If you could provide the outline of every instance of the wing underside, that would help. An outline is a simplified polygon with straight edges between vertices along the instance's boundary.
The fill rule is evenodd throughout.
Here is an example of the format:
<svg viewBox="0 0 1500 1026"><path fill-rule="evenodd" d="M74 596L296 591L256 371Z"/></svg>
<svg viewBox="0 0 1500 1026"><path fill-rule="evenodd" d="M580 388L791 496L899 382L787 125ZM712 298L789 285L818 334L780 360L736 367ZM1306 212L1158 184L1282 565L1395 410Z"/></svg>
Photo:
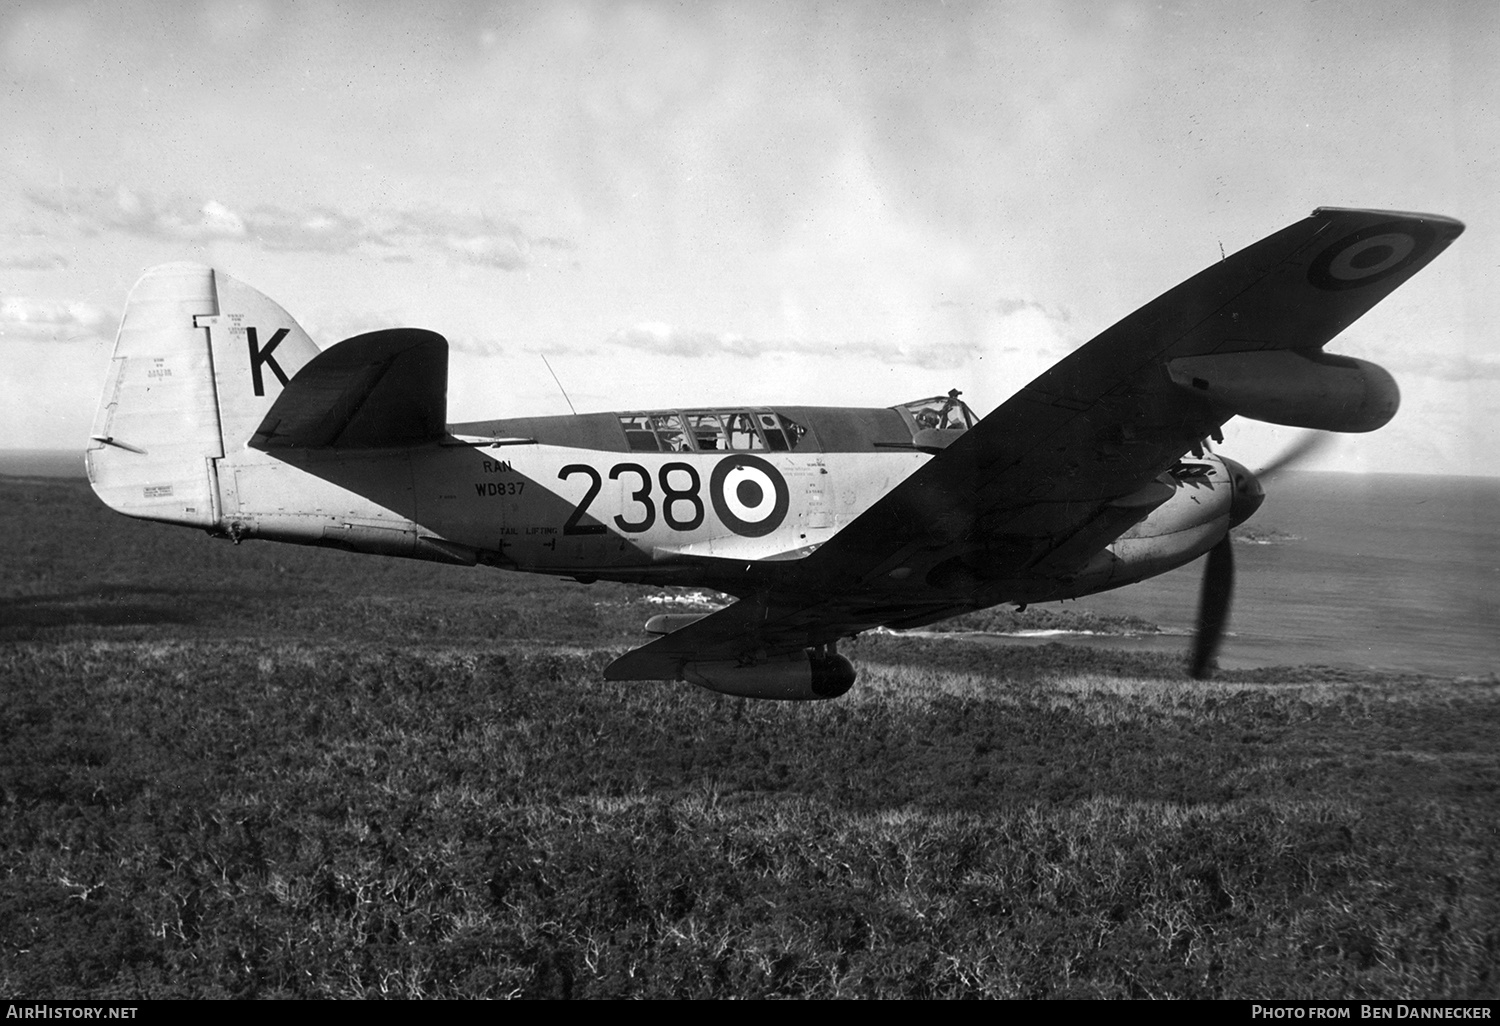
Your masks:
<svg viewBox="0 0 1500 1026"><path fill-rule="evenodd" d="M1314 353L1443 249L1463 228L1456 221L1425 215L1320 209L1314 215L1212 266L1121 321L1046 371L810 557L808 569L855 586L903 565L914 553L967 538L1017 554L995 562L1056 569L1109 543L1089 541L1069 552L1068 542L1118 503L1147 485L1182 455L1240 411L1173 379L1169 362L1186 358L1286 350ZM1384 252L1358 240L1411 240L1389 253L1405 252L1404 261L1369 276L1331 284L1323 265L1349 249L1375 257Z"/></svg>
<svg viewBox="0 0 1500 1026"><path fill-rule="evenodd" d="M809 595L801 603L789 592L774 593L771 604L760 598L746 598L621 656L605 669L606 680L681 680L684 666L693 662L741 662L748 664L798 649L815 648L878 626L914 628L969 611L974 607L944 598L925 602L839 600L837 596Z"/></svg>
<svg viewBox="0 0 1500 1026"><path fill-rule="evenodd" d="M766 569L757 591L738 603L624 656L607 671L613 679L675 679L685 661L707 657L752 660L795 647L818 645L881 624L914 626L1015 598L1039 602L1064 587L1068 576L1151 511L1158 479L1180 457L1238 413L1254 414L1238 399L1247 389L1218 391L1183 369L1211 365L1264 367L1268 389L1286 372L1285 350L1327 364L1322 347L1442 251L1464 228L1457 221L1434 215L1321 208L1308 217L1213 265L1125 318L1055 365L964 434L810 556Z"/></svg>

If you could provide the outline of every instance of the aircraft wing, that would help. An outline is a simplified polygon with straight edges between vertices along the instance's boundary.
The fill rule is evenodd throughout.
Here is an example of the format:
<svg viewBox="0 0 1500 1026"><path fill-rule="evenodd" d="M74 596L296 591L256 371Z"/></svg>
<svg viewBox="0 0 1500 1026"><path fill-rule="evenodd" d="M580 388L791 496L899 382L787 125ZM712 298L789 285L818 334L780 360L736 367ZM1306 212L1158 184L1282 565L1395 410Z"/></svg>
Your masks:
<svg viewBox="0 0 1500 1026"><path fill-rule="evenodd" d="M856 588L904 565L922 552L984 538L992 574L1022 569L1052 573L1081 562L1118 536L1111 510L1148 501L1152 481L1238 411L1174 381L1168 363L1185 358L1281 350L1316 351L1429 262L1463 231L1462 223L1436 215L1319 207L1313 214L1202 271L1117 323L1043 373L802 562L803 585L823 591Z"/></svg>
<svg viewBox="0 0 1500 1026"><path fill-rule="evenodd" d="M826 643L881 624L910 628L1006 600L1003 581L1060 577L1078 568L1162 500L1157 476L1238 412L1223 401L1175 381L1169 363L1186 358L1286 350L1314 353L1440 253L1464 228L1458 221L1436 215L1321 207L1308 217L1214 264L1117 323L1049 369L954 442L805 559L768 566L759 587L736 604L628 653L605 671L610 679L676 679L684 663L697 659L731 659ZM969 589L937 586L925 591L890 587L890 582L955 566L968 574Z"/></svg>
<svg viewBox="0 0 1500 1026"><path fill-rule="evenodd" d="M739 601L625 654L606 667L604 675L607 680L681 680L683 665L701 659L732 659L761 646L758 630L765 619L767 610L764 603L750 599ZM793 648L795 644L786 644L780 648Z"/></svg>
<svg viewBox="0 0 1500 1026"><path fill-rule="evenodd" d="M446 340L439 334L421 329L399 328L366 333L337 343L310 360L285 386L249 443L252 448L267 450L282 448L371 448L417 444L442 438L445 433L448 350Z"/></svg>
<svg viewBox="0 0 1500 1026"><path fill-rule="evenodd" d="M972 605L945 599L926 601L880 602L862 598L803 593L784 587L761 597L745 598L623 655L606 667L604 677L610 680L679 680L686 663L704 661L730 661L760 654L776 654L828 643L880 625L918 626L972 610Z"/></svg>

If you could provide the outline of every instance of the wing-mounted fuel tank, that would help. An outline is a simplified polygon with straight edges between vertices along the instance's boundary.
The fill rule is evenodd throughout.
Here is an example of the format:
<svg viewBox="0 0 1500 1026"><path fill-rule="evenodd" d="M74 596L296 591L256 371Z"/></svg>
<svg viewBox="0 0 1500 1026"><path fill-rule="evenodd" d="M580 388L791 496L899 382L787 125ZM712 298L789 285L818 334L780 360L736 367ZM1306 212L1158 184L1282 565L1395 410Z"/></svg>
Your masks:
<svg viewBox="0 0 1500 1026"><path fill-rule="evenodd" d="M1259 281L1222 279L1228 264L1212 267L1166 295L1189 300L1204 287L1216 298L1189 315L1198 322L1176 343L1178 358L1167 361L1169 378L1179 387L1207 399L1226 412L1282 425L1346 432L1368 432L1387 424L1399 407L1399 391L1390 374L1372 363L1322 352L1322 348L1434 258L1464 229L1451 218L1412 212L1318 208L1309 223L1323 226L1292 255L1261 265ZM1255 266L1258 253L1280 235L1242 251L1242 269ZM1233 296L1223 303L1213 289L1226 285Z"/></svg>
<svg viewBox="0 0 1500 1026"><path fill-rule="evenodd" d="M856 671L848 659L840 655L803 649L782 657L775 657L748 666L731 660L688 662L680 671L683 679L720 693L752 698L790 700L816 700L838 698L849 691L856 679Z"/></svg>
<svg viewBox="0 0 1500 1026"><path fill-rule="evenodd" d="M1394 417L1400 402L1399 388L1391 375L1380 366L1366 361L1326 353L1318 349L1294 350L1276 349L1183 357L1166 364L1173 382L1239 415L1275 424L1341 432L1368 432L1380 428Z"/></svg>

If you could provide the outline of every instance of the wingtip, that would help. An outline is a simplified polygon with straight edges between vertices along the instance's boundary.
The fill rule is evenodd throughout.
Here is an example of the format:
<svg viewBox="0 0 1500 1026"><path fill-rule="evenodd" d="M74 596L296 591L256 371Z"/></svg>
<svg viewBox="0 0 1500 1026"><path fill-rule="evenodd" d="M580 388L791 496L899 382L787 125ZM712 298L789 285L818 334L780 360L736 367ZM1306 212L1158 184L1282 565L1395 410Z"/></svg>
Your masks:
<svg viewBox="0 0 1500 1026"><path fill-rule="evenodd" d="M1449 227L1454 237L1466 230L1463 222L1451 217L1434 213L1367 208L1328 206L1319 206L1313 211L1311 216L1322 218L1351 214L1368 215L1397 220L1412 220Z"/></svg>

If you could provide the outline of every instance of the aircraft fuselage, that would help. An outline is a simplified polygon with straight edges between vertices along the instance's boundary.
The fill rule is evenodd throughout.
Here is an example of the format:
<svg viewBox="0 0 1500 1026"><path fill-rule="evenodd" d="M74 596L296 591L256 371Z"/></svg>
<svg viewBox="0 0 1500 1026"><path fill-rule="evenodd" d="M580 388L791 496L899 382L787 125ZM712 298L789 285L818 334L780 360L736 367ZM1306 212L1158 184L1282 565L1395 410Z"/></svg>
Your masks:
<svg viewBox="0 0 1500 1026"><path fill-rule="evenodd" d="M220 531L236 539L259 538L596 580L667 584L707 584L732 593L747 594L823 544L911 475L965 429L958 424L934 431L905 409L796 408L599 414L453 425L445 442L393 450L247 449L218 480ZM842 586L850 593L935 600L964 596L979 604L1072 597L1127 584L1196 558L1222 533L1234 492L1223 463L1211 457L1144 507L1100 528L1119 536L1113 545L1064 574L988 573L985 554L961 538L947 539L874 579ZM763 429L752 436L697 431L688 439L666 432L626 431L644 420L703 427L711 418L721 425L761 421ZM1057 540L1036 539L1039 551Z"/></svg>
<svg viewBox="0 0 1500 1026"><path fill-rule="evenodd" d="M496 565L523 571L636 581L672 577L674 566L706 559L759 561L794 558L817 547L932 457L911 442L922 428L899 409L798 408L785 409L695 410L537 418L455 425L445 442L401 449L245 451L219 483L222 522L230 535L365 548L412 549L408 554Z"/></svg>

